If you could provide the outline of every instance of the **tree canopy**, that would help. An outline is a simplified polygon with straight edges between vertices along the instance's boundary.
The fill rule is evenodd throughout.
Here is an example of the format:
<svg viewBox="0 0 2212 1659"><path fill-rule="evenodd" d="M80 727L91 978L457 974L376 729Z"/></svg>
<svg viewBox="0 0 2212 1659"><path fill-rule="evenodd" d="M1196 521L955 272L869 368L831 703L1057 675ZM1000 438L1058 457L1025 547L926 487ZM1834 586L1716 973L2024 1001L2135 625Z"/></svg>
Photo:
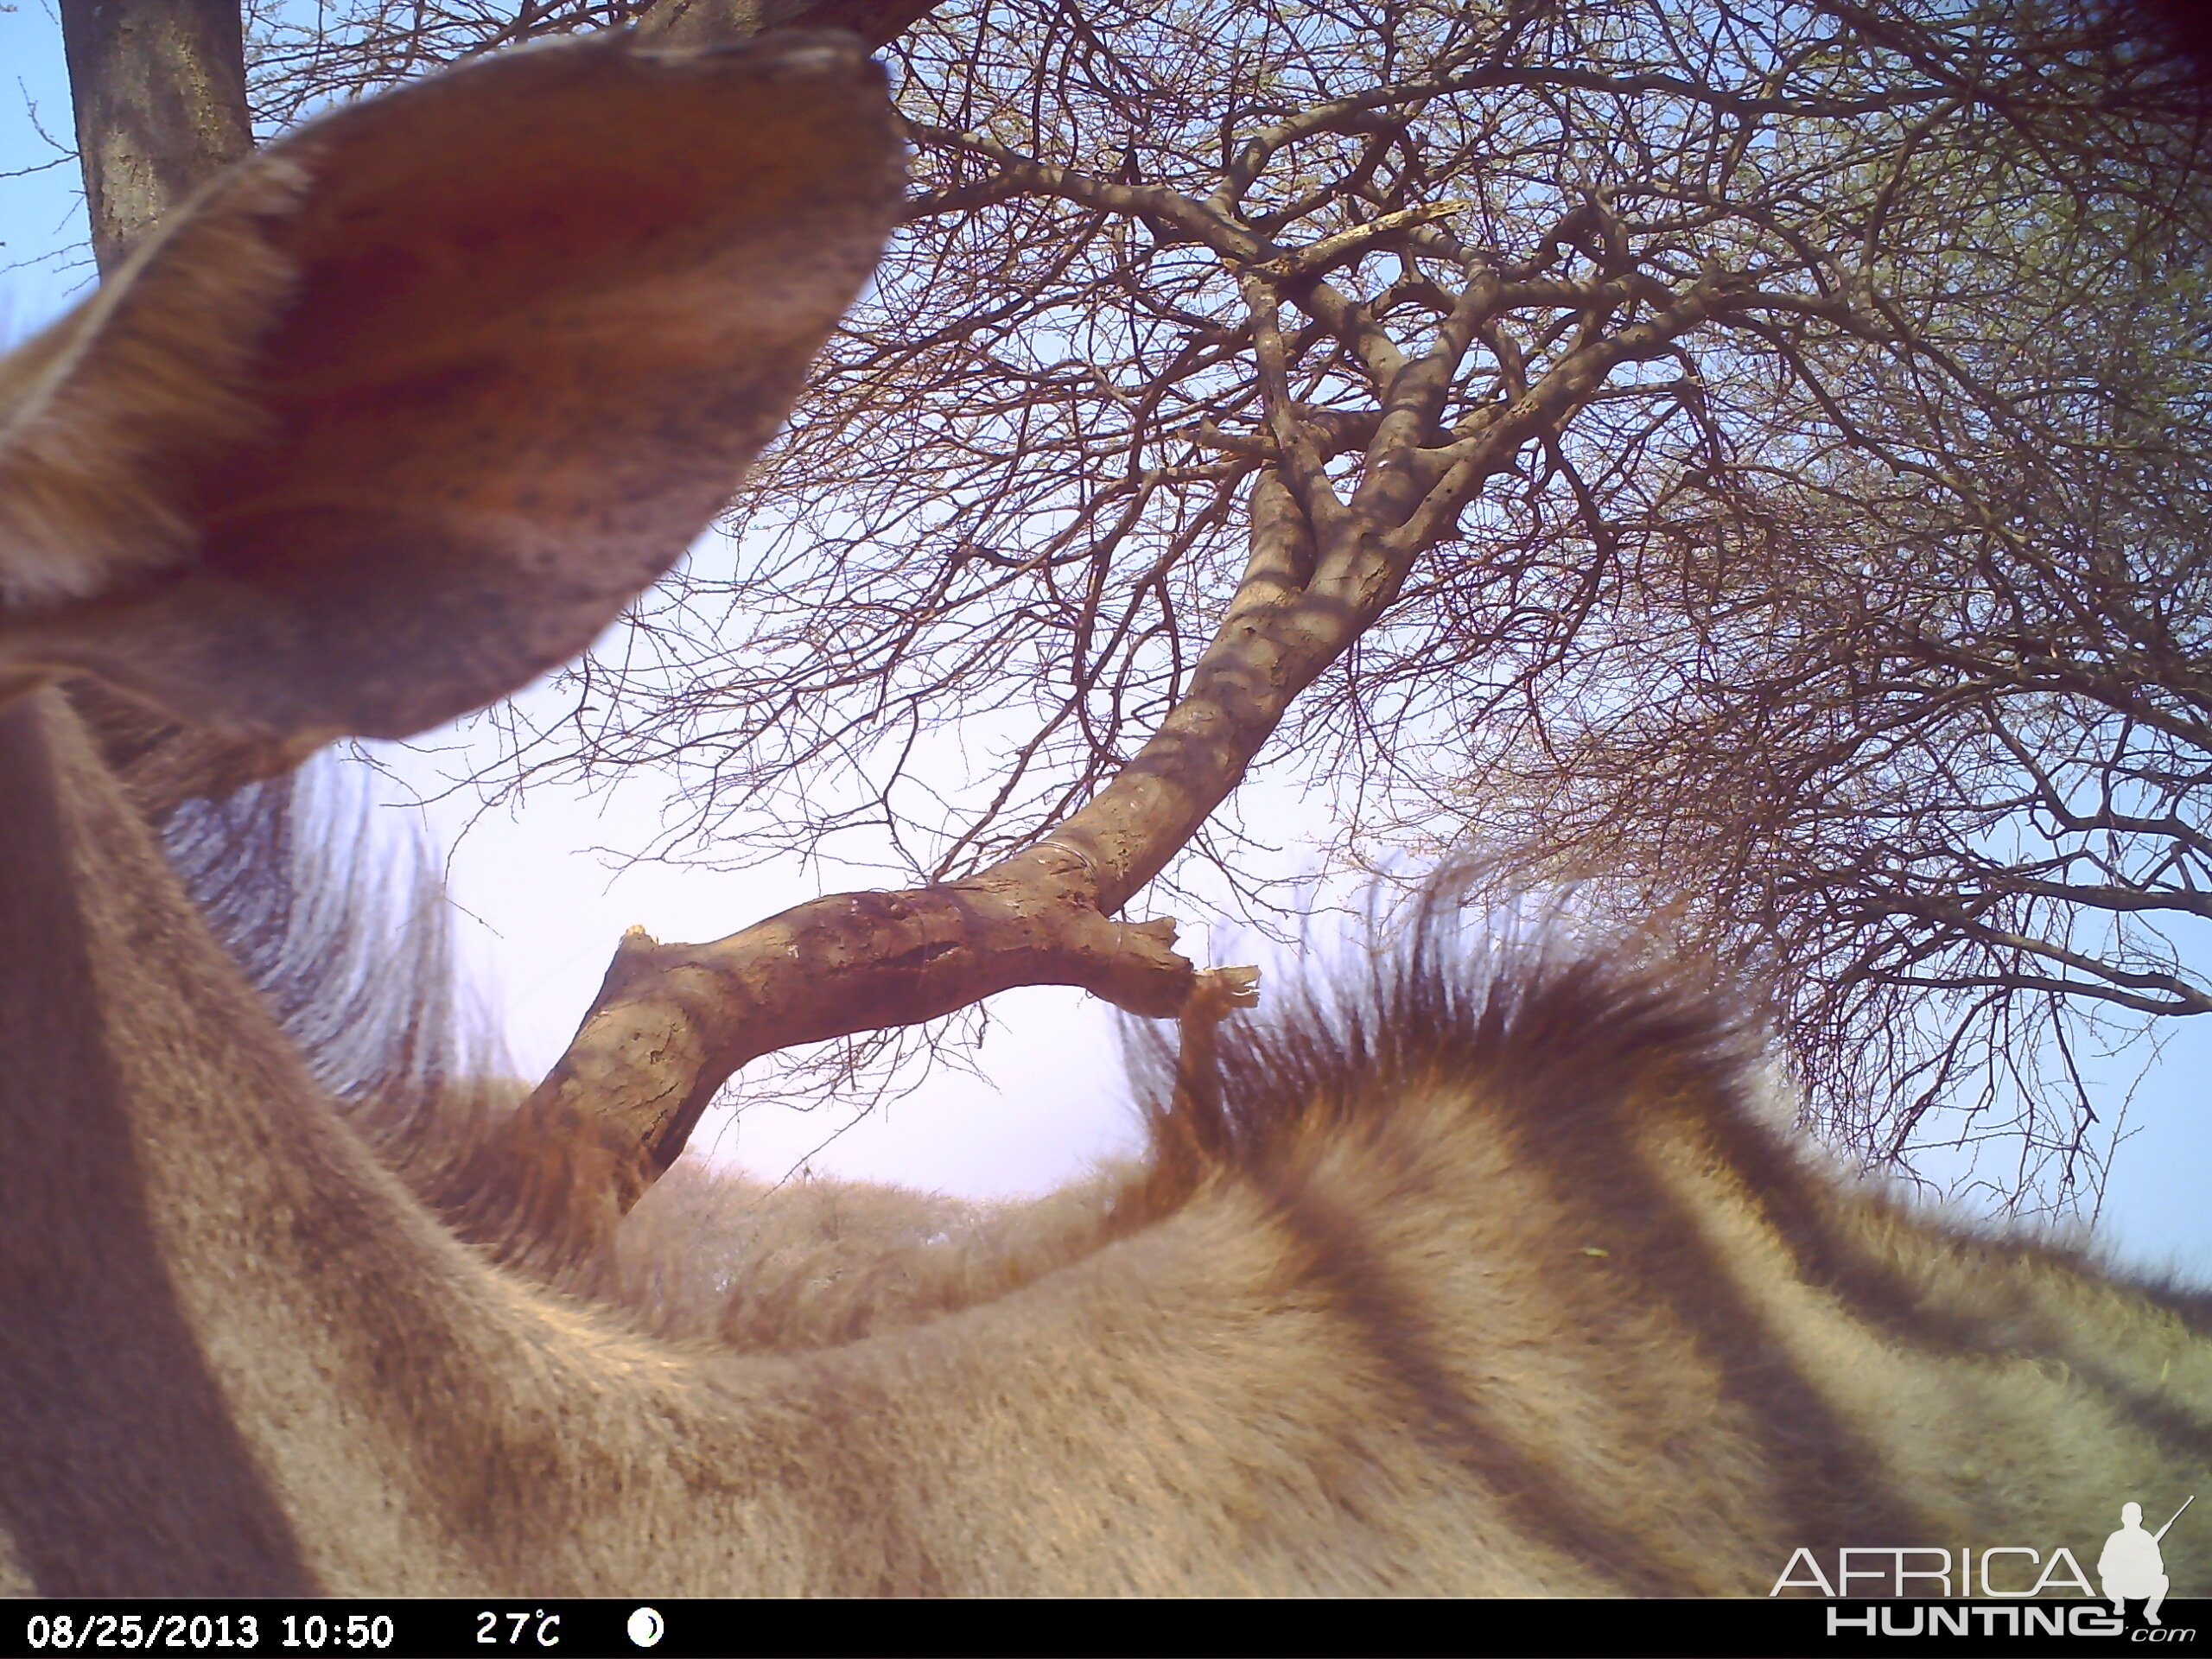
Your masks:
<svg viewBox="0 0 2212 1659"><path fill-rule="evenodd" d="M2193 71L2101 10L2034 3L1689 0L952 2L883 26L914 164L906 220L874 287L818 365L809 398L735 502L729 546L701 554L573 676L567 714L542 729L512 722L510 781L656 764L685 780L696 844L719 859L821 848L855 827L889 833L924 895L963 881L1025 915L1110 916L1189 857L1237 858L1206 826L1255 766L1323 791L1344 860L1472 849L1497 893L1573 885L1585 910L1668 916L1679 938L1764 988L1815 1125L1880 1164L1993 1135L2025 1153L1997 1183L2013 1201L2069 1205L2094 1189L2108 1147L2085 1048L2212 1005L2196 921L2207 913L2207 462L2206 128ZM257 26L252 104L266 123L511 41L630 20L627 4L398 6L378 0ZM1090 984L1131 1007L1175 1006L1189 983L1128 931L1048 946L931 915L974 951L927 993L846 1001L894 1025L1031 976ZM826 1015L783 1005L772 1029L701 1040L726 1059L824 1033ZM747 6L746 27L804 10Z"/></svg>
<svg viewBox="0 0 2212 1659"><path fill-rule="evenodd" d="M1993 1179L2014 1199L2065 1205L2094 1191L2107 1146L2090 1053L2158 1018L2212 1007L2195 919L2206 915L2206 349L2204 131L2184 71L2095 19L2030 7L1737 6L1657 0L1552 5L1270 5L942 7L896 48L917 175L907 231L782 444L740 500L730 564L698 563L582 675L568 766L673 764L695 782L700 836L804 850L856 822L897 825L921 878L972 872L1066 818L1129 761L1218 662L1259 560L1306 600L1306 656L1276 668L1287 710L1260 762L1327 789L1348 856L1473 846L1503 891L1577 881L1580 905L1630 918L1656 909L1771 998L1816 1125L1872 1160L1908 1167L1922 1146L1992 1138L2025 1153ZM940 733L959 726L973 778L948 778Z"/></svg>

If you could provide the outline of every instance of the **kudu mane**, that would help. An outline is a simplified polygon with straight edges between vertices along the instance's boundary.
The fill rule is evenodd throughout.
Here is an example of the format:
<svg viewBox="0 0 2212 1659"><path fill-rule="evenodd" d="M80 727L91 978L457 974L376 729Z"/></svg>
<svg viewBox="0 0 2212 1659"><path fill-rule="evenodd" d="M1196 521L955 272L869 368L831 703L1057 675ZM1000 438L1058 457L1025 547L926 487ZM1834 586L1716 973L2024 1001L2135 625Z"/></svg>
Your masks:
<svg viewBox="0 0 2212 1659"><path fill-rule="evenodd" d="M1140 1155L1038 1201L979 1203L855 1180L777 1182L680 1166L635 1213L607 1262L571 1263L554 1283L639 1315L653 1332L782 1352L852 1341L1001 1295L1174 1212L1210 1185L1248 1182L1268 1192L1315 1147L1386 1132L1398 1100L1431 1087L1479 1096L1520 1157L1551 1166L1561 1189L1587 1194L1590 1219L1647 1211L1653 1195L1634 1170L1635 1126L1618 1118L1657 1095L1690 1114L1716 1160L1737 1170L1807 1280L1832 1286L1869 1325L1936 1338L1910 1286L1860 1242L1870 1216L1926 1227L1924 1205L1840 1172L1782 1128L1760 1103L1762 1053L1753 1023L1702 973L1644 942L1560 946L1461 925L1447 868L1423 895L1412 924L1314 978L1274 988L1265 1011L1231 1020L1219 1033L1215 1093L1179 1089L1170 1027L1130 1024L1124 1030L1134 1097L1148 1130ZM194 804L164 826L163 846L213 934L239 964L340 1113L424 1203L449 1217L512 1214L478 1189L505 1173L481 1154L491 1127L528 1085L499 1075L460 1011L446 899L421 848L384 844L366 823L350 835L324 781L308 772ZM1957 1218L1943 1227L1954 1249L1971 1257L2111 1274L2109 1262L2059 1238ZM2212 1330L2212 1293L2138 1273L2120 1276L2200 1328ZM1940 1338L1961 1352L1987 1344L1962 1326ZM517 1241L495 1231L473 1240L504 1257Z"/></svg>
<svg viewBox="0 0 2212 1659"><path fill-rule="evenodd" d="M1739 1159L1750 1153L1795 1202L1820 1189L1798 1154L1756 1120L1745 1081L1757 1049L1728 1002L1676 965L1597 952L1502 947L1451 928L1448 886L1440 882L1398 949L1379 944L1332 978L1276 988L1265 1014L1236 1019L1220 1033L1214 1091L1179 1090L1170 1027L1130 1025L1124 1030L1134 1093L1147 1131L1141 1154L1039 1201L980 1204L865 1182L815 1179L776 1184L681 1164L632 1216L608 1259L560 1262L550 1282L637 1316L654 1333L785 1352L849 1342L1005 1294L1174 1212L1211 1185L1278 1182L1306 1149L1386 1127L1396 1096L1427 1085L1493 1090L1520 1109L1516 1136L1564 1149L1592 1142L1593 1116L1654 1076L1675 1077ZM503 1075L461 1014L447 899L420 844L391 844L363 812L354 825L329 773L315 769L187 804L162 825L162 848L209 928L260 995L335 1109L419 1198L499 1259L515 1254L514 1209L487 1191L510 1173L485 1147L527 1084ZM1610 1149L1573 1178L1605 1201ZM477 1215L497 1217L499 1228L471 1231Z"/></svg>
<svg viewBox="0 0 2212 1659"><path fill-rule="evenodd" d="M0 1590L73 1594L1394 1592L1760 1593L1801 1547L2091 1544L2120 1504L2212 1487L2212 1298L2129 1283L2052 1244L1962 1230L1821 1171L1752 1105L1745 1025L1688 968L1613 954L1460 949L1440 921L1352 975L1217 1029L1185 1012L1185 1051L1148 1061L1147 1154L1038 1204L983 1208L831 1185L724 1192L677 1176L601 1255L544 1260L524 1232L573 1193L507 1184L499 1099L455 1020L437 926L386 931L389 904L435 909L273 786L187 805L348 733L410 733L482 703L576 652L706 526L776 423L899 211L896 133L880 76L849 39L794 35L727 49L603 37L492 59L331 115L213 182L105 290L0 372ZM1230 995L1137 924L1135 987ZM2177 1582L2212 1572L2202 1528L2167 1541ZM702 1224L741 1205L742 1249L700 1259ZM559 1178L586 1183L634 1166L578 1159ZM195 425L193 397L252 413Z"/></svg>
<svg viewBox="0 0 2212 1659"><path fill-rule="evenodd" d="M2202 1295L2133 1287L2049 1244L1966 1234L1815 1170L1750 1103L1740 1022L1682 972L1535 954L1457 957L1441 932L1219 1040L1217 1093L1154 1077L1151 1152L1134 1167L1033 1205L969 1215L841 1188L800 1189L707 1297L641 1235L597 1287L632 1311L613 1320L486 1264L371 1164L156 854L145 827L79 736L49 720L59 816L92 902L73 923L20 828L0 861L0 914L16 918L9 1052L25 1052L80 999L132 1038L53 1065L83 1107L13 1101L23 1188L0 1192L6 1256L74 1286L47 1319L35 1290L0 1341L13 1373L0 1417L18 1475L0 1502L31 1583L52 1590L496 1586L641 1590L1414 1589L1756 1592L1799 1545L2082 1534L2122 1494L2212 1473L2212 1306ZM233 948L283 967L296 1031L353 1005L345 904L231 881ZM442 1067L404 998L385 1065L352 1040L321 1052L326 1076L419 1077L372 1139L400 1170L466 1169L469 1118L434 1106ZM118 1491L133 1521L68 1511L62 1498L171 1446L164 1487ZM118 1357L111 1398L72 1367L85 1340ZM244 802L245 856L202 863L235 874L273 844ZM2177 1534L2167 1560L2186 1573L2203 1554Z"/></svg>
<svg viewBox="0 0 2212 1659"><path fill-rule="evenodd" d="M866 1182L814 1179L778 1184L683 1164L635 1211L607 1261L569 1263L553 1282L629 1315L656 1336L791 1353L854 1342L1001 1298L1174 1214L1205 1192L1241 1186L1294 1224L1319 1274L1395 1351L1424 1339L1376 1277L1363 1210L1300 1208L1316 1159L1346 1145L1388 1140L1408 1098L1437 1091L1476 1104L1484 1128L1522 1168L1543 1168L1593 1236L1634 1220L1643 1242L1628 1256L1648 1295L1687 1310L1712 1302L1713 1265L1679 1242L1695 1228L1646 1168L1655 1119L1727 1168L1802 1281L1827 1287L1867 1328L1955 1356L2004 1354L2005 1317L1935 1307L1882 1238L1891 1230L1919 1236L1973 1271L2099 1275L2126 1285L2200 1332L2212 1332L2212 1292L2159 1276L2121 1272L2087 1247L2026 1228L1933 1217L1922 1201L1840 1173L1832 1160L1797 1141L1763 1103L1756 1025L1701 971L1643 942L1564 946L1484 933L1453 916L1449 869L1422 895L1413 925L1317 977L1274 988L1265 1011L1232 1020L1219 1033L1214 1091L1181 1088L1168 1027L1126 1027L1133 1093L1148 1130L1141 1154L1038 1200L982 1204ZM451 1217L512 1214L477 1188L505 1173L481 1153L490 1128L525 1085L486 1074L456 1010L444 896L420 855L398 881L369 833L334 836L313 789L287 779L203 804L170 825L164 842L194 899L347 1119L426 1205ZM1700 1315L1708 1341L1741 1345L1741 1327ZM493 1232L474 1240L503 1256L517 1241ZM408 917L393 959L394 904ZM298 833L301 815L315 815L320 834Z"/></svg>

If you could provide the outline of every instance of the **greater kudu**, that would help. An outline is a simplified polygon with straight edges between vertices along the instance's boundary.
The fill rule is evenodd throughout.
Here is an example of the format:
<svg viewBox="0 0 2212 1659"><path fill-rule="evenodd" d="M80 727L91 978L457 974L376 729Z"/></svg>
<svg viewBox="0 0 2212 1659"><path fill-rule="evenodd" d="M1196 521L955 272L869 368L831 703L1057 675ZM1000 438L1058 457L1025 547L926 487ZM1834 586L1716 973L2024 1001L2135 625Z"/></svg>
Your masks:
<svg viewBox="0 0 2212 1659"><path fill-rule="evenodd" d="M0 369L0 1586L66 1593L1380 1591L1763 1593L1802 1545L2094 1545L2122 1502L2212 1487L2212 1304L2121 1282L2064 1250L1950 1230L1822 1176L1745 1102L1741 1043L1714 1002L1665 978L1584 964L1446 970L1427 951L1373 989L1224 1043L1217 1086L1184 1088L1159 1109L1143 1165L989 1224L847 1258L740 1264L720 1342L668 1341L486 1262L406 1189L334 1109L188 898L54 681L72 675L260 746L270 767L338 733L404 734L487 700L576 650L710 518L860 281L897 206L893 127L874 71L849 48L816 37L723 51L652 51L615 38L519 54L341 111L220 181L87 306ZM2212 1584L2202 1531L2168 1542L2176 1581Z"/></svg>

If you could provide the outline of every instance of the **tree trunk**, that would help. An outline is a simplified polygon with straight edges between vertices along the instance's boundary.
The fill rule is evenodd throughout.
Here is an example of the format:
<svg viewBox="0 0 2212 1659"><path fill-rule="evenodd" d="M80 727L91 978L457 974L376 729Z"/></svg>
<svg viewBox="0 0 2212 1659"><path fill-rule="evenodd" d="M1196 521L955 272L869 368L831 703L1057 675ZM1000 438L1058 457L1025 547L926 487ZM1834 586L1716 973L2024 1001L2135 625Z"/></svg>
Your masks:
<svg viewBox="0 0 2212 1659"><path fill-rule="evenodd" d="M168 213L254 148L247 105L240 7L236 0L61 0L60 13L92 249L101 276L110 277ZM186 799L226 791L283 768L285 757L168 717L89 679L77 679L65 689L131 798L156 826Z"/></svg>
<svg viewBox="0 0 2212 1659"><path fill-rule="evenodd" d="M237 0L61 0L60 12L94 254L102 276L110 274L166 213L222 168L250 154L253 146L246 100L241 18Z"/></svg>

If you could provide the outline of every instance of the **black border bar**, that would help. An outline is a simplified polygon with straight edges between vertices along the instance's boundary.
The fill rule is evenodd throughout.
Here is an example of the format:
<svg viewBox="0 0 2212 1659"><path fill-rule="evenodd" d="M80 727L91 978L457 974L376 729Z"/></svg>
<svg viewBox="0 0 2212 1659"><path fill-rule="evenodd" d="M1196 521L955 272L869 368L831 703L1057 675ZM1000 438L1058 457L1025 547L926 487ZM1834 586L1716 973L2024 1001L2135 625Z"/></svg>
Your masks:
<svg viewBox="0 0 2212 1659"><path fill-rule="evenodd" d="M1565 1600L1234 1602L1001 1600L809 1601L633 1598L581 1599L335 1599L329 1600L54 1600L11 1602L0 1608L0 1655L199 1654L209 1659L313 1659L316 1656L362 1656L364 1659L709 1659L747 1656L834 1656L840 1659L995 1659L995 1656L1332 1655L1514 1655L1533 1659L1790 1659L1791 1655L2212 1655L2212 1599L2170 1599L2158 1628L2145 1625L2137 1603L2114 1621L2106 1603L2082 1601Z"/></svg>

